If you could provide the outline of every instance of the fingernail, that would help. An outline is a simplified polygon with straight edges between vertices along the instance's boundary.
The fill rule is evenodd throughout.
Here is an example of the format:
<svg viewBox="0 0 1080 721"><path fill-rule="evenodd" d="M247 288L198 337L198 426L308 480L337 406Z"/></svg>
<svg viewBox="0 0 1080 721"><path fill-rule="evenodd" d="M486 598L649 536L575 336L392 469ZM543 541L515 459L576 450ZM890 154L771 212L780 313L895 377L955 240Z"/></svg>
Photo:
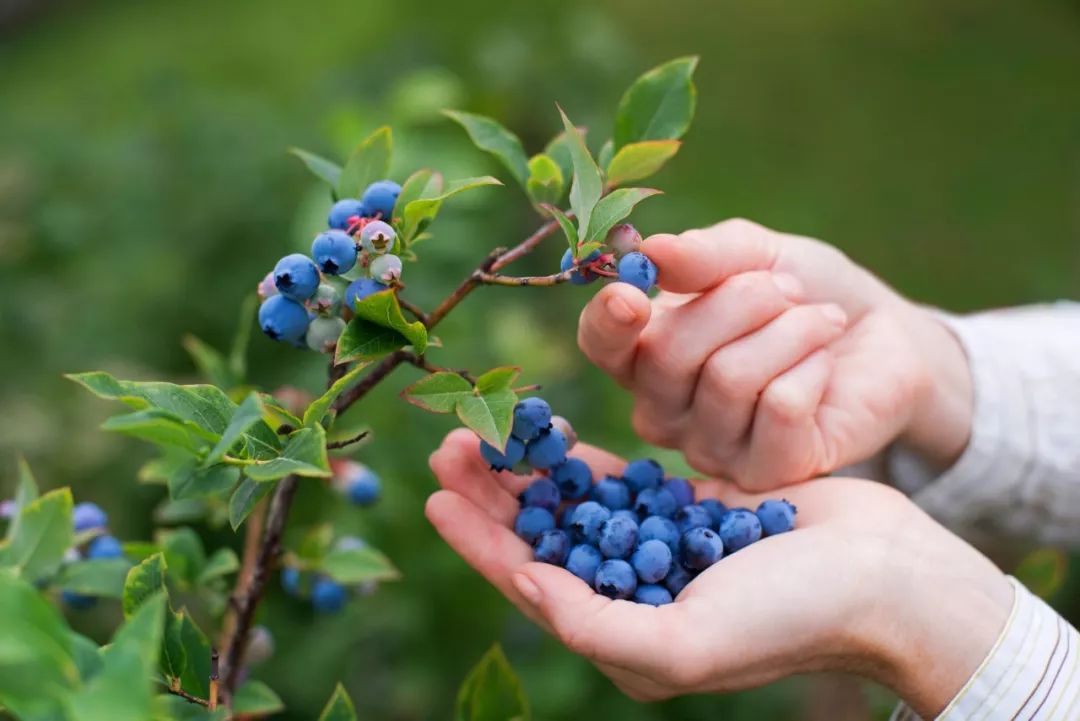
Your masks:
<svg viewBox="0 0 1080 721"><path fill-rule="evenodd" d="M606 300L605 307L611 317L617 322L624 325L630 325L636 320L636 314L631 306L622 297L614 296Z"/></svg>
<svg viewBox="0 0 1080 721"><path fill-rule="evenodd" d="M542 594L538 586L527 576L521 573L513 575L512 581L520 594L533 605L539 605L542 598Z"/></svg>
<svg viewBox="0 0 1080 721"><path fill-rule="evenodd" d="M785 273L774 273L773 278L774 284L779 288L784 295L793 300L800 298L803 292L803 286L800 280L791 274Z"/></svg>
<svg viewBox="0 0 1080 721"><path fill-rule="evenodd" d="M833 304L827 304L822 307L822 313L826 319L838 326L845 326L847 322L847 314L840 306Z"/></svg>

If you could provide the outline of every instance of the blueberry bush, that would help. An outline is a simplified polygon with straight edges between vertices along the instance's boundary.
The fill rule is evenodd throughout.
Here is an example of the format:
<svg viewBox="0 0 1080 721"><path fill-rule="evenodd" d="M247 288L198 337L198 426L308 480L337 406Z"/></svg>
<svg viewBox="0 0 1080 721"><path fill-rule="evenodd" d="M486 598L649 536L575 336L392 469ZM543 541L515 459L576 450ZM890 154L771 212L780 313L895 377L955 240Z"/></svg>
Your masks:
<svg viewBox="0 0 1080 721"><path fill-rule="evenodd" d="M525 464L548 473L525 494L518 532L535 543L537 557L592 576L601 592L632 598L637 577L653 580L635 591L640 602L662 602L672 563L668 523L684 535L680 552L690 570L719 559L720 510L696 505L679 480L633 481L651 469L631 463L624 477L589 490L591 475L565 456L574 430L537 398L518 398L538 386L522 383L518 366L473 371L437 365L457 339L435 336L437 325L479 287L550 288L605 279L627 282L647 293L656 282L656 267L637 249L642 237L626 222L636 205L659 191L635 186L674 157L695 113L694 57L673 60L642 75L621 97L611 136L593 155L584 133L560 107L561 129L540 153L529 155L516 135L489 117L446 110L478 148L496 158L539 215L539 226L517 244L493 249L432 309L410 302L406 283L438 270L423 267L424 244L436 242L435 220L456 195L504 183L491 175L447 181L435 170L420 168L404 179L389 179L393 131L385 126L361 141L341 165L307 151L290 151L329 186L326 229L313 239L310 253L282 257L265 278L238 279L258 289L244 306L233 347L224 353L192 337L184 342L207 381L196 385L123 380L101 371L67 376L90 393L128 407L102 427L155 445L158 455L141 469L139 481L160 485L168 497L157 517L162 526L149 540L120 540L110 533L107 515L89 499L76 503L70 488L41 492L28 465L20 463L16 496L0 507L6 526L0 564L0 707L24 721L259 718L283 710L283 701L258 676L258 665L274 653L273 630L257 624L259 606L272 582L319 613L333 613L402 576L385 553L325 522L289 534L301 540L287 548L284 539L293 501L309 484L326 484L360 509L376 506L382 485L377 473L353 458L374 432L336 422L403 364L427 374L401 392L405 401L430 412L454 415L477 434L484 456L498 469ZM246 350L256 316L258 328L276 341L328 356L327 384L317 395L291 388L263 391L248 378ZM530 718L528 702L497 645L466 675L456 703L456 719L480 721ZM70 629L55 604L79 611L104 603L119 603L124 620L104 647ZM507 267L559 234L567 243L559 269L547 275L514 276ZM197 521L243 535L242 551L214 548L189 525ZM588 492L596 499L563 516L578 542L594 535L604 561L556 527L553 511ZM793 519L779 506L748 514L732 537L769 522L780 533ZM354 720L358 714L340 686L320 718ZM601 516L632 508L636 517L605 525Z"/></svg>

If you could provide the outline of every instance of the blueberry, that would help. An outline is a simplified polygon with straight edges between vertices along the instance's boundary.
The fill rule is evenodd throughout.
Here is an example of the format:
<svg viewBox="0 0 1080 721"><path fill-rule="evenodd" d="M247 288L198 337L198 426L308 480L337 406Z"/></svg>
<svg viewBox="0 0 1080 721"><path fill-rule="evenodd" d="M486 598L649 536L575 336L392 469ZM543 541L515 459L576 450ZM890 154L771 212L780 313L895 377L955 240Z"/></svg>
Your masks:
<svg viewBox="0 0 1080 721"><path fill-rule="evenodd" d="M640 459L629 462L623 473L623 479L628 485L632 492L636 494L647 488L658 488L663 480L663 469L659 463L652 459Z"/></svg>
<svg viewBox="0 0 1080 721"><path fill-rule="evenodd" d="M273 271L269 271L265 277L261 280L257 286L257 292L260 302L264 301L270 297L278 294L276 286L274 282L274 276Z"/></svg>
<svg viewBox="0 0 1080 721"><path fill-rule="evenodd" d="M694 504L684 506L677 511L674 516L674 520L679 530L680 534L684 534L688 531L694 528L711 528L712 522L712 518L709 513L704 507Z"/></svg>
<svg viewBox="0 0 1080 721"><path fill-rule="evenodd" d="M650 584L662 581L670 571L673 559L672 551L666 543L657 539L642 541L632 555L630 562L642 582Z"/></svg>
<svg viewBox="0 0 1080 721"><path fill-rule="evenodd" d="M361 243L367 252L374 255L383 255L389 253L393 247L396 237L396 233L388 223L377 220L366 224L361 232Z"/></svg>
<svg viewBox="0 0 1080 721"><path fill-rule="evenodd" d="M316 611L327 613L332 613L342 610L347 600L347 591L342 585L327 577L319 577L313 582L311 593L311 602Z"/></svg>
<svg viewBox="0 0 1080 721"><path fill-rule="evenodd" d="M354 536L343 536L334 543L334 550L339 551L348 551L361 550L367 548L368 544L361 538Z"/></svg>
<svg viewBox="0 0 1080 721"><path fill-rule="evenodd" d="M759 540L762 536L762 525L757 516L747 508L735 508L727 511L722 518L718 532L728 553L733 553Z"/></svg>
<svg viewBox="0 0 1080 721"><path fill-rule="evenodd" d="M655 285L657 277L657 268L649 258L640 252L635 251L627 254L618 261L618 280L632 285L647 293Z"/></svg>
<svg viewBox="0 0 1080 721"><path fill-rule="evenodd" d="M357 258L357 251L354 239L342 230L330 230L321 233L314 238L311 248L311 254L318 268L324 273L332 275L337 275L347 272L355 265Z"/></svg>
<svg viewBox="0 0 1080 721"><path fill-rule="evenodd" d="M121 543L114 537L110 535L103 535L95 538L88 544L86 555L87 559L99 559L122 558L124 553Z"/></svg>
<svg viewBox="0 0 1080 721"><path fill-rule="evenodd" d="M541 432L537 437L526 444L526 459L529 465L537 469L547 469L563 463L566 459L566 440L561 432L552 429Z"/></svg>
<svg viewBox="0 0 1080 721"><path fill-rule="evenodd" d="M655 584L646 584L638 586L633 596L633 600L638 603L656 606L666 605L673 602L673 598L671 594L664 586Z"/></svg>
<svg viewBox="0 0 1080 721"><path fill-rule="evenodd" d="M84 502L75 505L73 511L73 524L75 532L80 532L93 529L104 528L107 524L108 519L106 513L98 506L91 502Z"/></svg>
<svg viewBox="0 0 1080 721"><path fill-rule="evenodd" d="M260 307L258 315L260 328L270 339L297 344L303 340L310 322L309 314L302 304L282 295L276 295L266 300Z"/></svg>
<svg viewBox="0 0 1080 721"><path fill-rule="evenodd" d="M551 427L561 432L567 440L567 451L571 450L578 442L578 437L573 427L567 419L561 416L551 416Z"/></svg>
<svg viewBox="0 0 1080 721"><path fill-rule="evenodd" d="M381 282L388 284L401 278L403 263L399 256L391 254L387 254L376 257L371 263L369 269L371 277Z"/></svg>
<svg viewBox="0 0 1080 721"><path fill-rule="evenodd" d="M667 545L672 554L678 554L681 535L675 523L671 519L660 516L649 516L639 525L639 544L651 540L658 540Z"/></svg>
<svg viewBox="0 0 1080 721"><path fill-rule="evenodd" d="M612 599L628 599L632 597L637 587L637 579L632 567L626 561L618 559L609 559L600 564L595 574L594 585L597 592Z"/></svg>
<svg viewBox="0 0 1080 721"><path fill-rule="evenodd" d="M363 217L370 215L361 200L355 199L342 199L333 204L329 212L328 219L328 225L330 228L343 231L348 229L349 223L349 218L356 216Z"/></svg>
<svg viewBox="0 0 1080 721"><path fill-rule="evenodd" d="M612 511L612 518L620 517L625 518L637 524L639 520L638 516L633 510L627 509L620 509Z"/></svg>
<svg viewBox="0 0 1080 721"><path fill-rule="evenodd" d="M592 471L586 462L577 458L567 458L567 460L551 469L550 477L558 487L564 499L577 500L586 496L592 487Z"/></svg>
<svg viewBox="0 0 1080 721"><path fill-rule="evenodd" d="M597 570L603 560L602 554L596 547L586 544L578 544L571 549L565 565L566 569L592 587L594 583Z"/></svg>
<svg viewBox="0 0 1080 721"><path fill-rule="evenodd" d="M707 510L711 518L711 526L714 530L718 530L723 514L727 511L727 507L721 502L715 499L702 499L698 504Z"/></svg>
<svg viewBox="0 0 1080 721"><path fill-rule="evenodd" d="M577 285L585 285L593 282L600 277L590 270L582 268L574 271L570 276L570 283ZM565 272L575 267L575 262L571 250L567 249L560 262L560 271ZM596 250L586 258L581 260L578 265L583 266L597 259L600 255L600 251Z"/></svg>
<svg viewBox="0 0 1080 721"><path fill-rule="evenodd" d="M695 491L693 486L687 479L679 477L667 479L662 485L672 494L680 508L684 506L693 504L695 501Z"/></svg>
<svg viewBox="0 0 1080 721"><path fill-rule="evenodd" d="M570 550L570 539L567 533L562 530L556 529L542 532L533 545L533 556L535 561L561 566L567 561Z"/></svg>
<svg viewBox="0 0 1080 721"><path fill-rule="evenodd" d="M785 499L778 500L774 499L769 499L760 504L755 514L760 521L763 535L769 536L794 530L797 508Z"/></svg>
<svg viewBox="0 0 1080 721"><path fill-rule="evenodd" d="M522 507L538 507L543 508L554 514L561 503L561 496L558 488L554 482L547 478L540 478L533 482L520 494L519 499Z"/></svg>
<svg viewBox="0 0 1080 721"><path fill-rule="evenodd" d="M515 520L514 527L515 533L527 543L532 545L543 532L555 528L555 519L551 512L543 508L532 506L521 509Z"/></svg>
<svg viewBox="0 0 1080 721"><path fill-rule="evenodd" d="M613 516L601 525L598 536L598 547L603 555L607 558L628 558L636 547L638 535L638 525L634 520L621 516Z"/></svg>
<svg viewBox="0 0 1080 721"><path fill-rule="evenodd" d="M85 595L70 591L65 590L61 592L61 599L64 604L74 610L87 610L95 606L97 602L97 598L92 596Z"/></svg>
<svg viewBox="0 0 1080 721"><path fill-rule="evenodd" d="M606 244L620 257L639 250L642 242L642 237L633 225L625 223L614 226L609 232L606 238Z"/></svg>
<svg viewBox="0 0 1080 721"><path fill-rule="evenodd" d="M518 402L514 408L512 434L519 439L526 441L534 439L551 426L552 414L549 404L539 397L529 397Z"/></svg>
<svg viewBox="0 0 1080 721"><path fill-rule="evenodd" d="M347 461L337 465L334 483L341 490L352 503L362 506L370 506L378 500L381 493L381 482L377 475L365 465L352 461Z"/></svg>
<svg viewBox="0 0 1080 721"><path fill-rule="evenodd" d="M308 347L316 352L325 353L333 352L340 337L347 325L341 317L317 317L310 321L305 337L305 341Z"/></svg>
<svg viewBox="0 0 1080 721"><path fill-rule="evenodd" d="M372 217L379 216L385 220L391 219L395 204L401 189L400 185L390 180L381 180L373 183L366 188L362 196L361 200L367 211Z"/></svg>
<svg viewBox="0 0 1080 721"><path fill-rule="evenodd" d="M325 317L335 316L340 313L342 302L341 294L335 286L329 283L321 283L317 289L315 294L312 298L305 302L305 307L319 315Z"/></svg>
<svg viewBox="0 0 1080 721"><path fill-rule="evenodd" d="M480 452L483 459L490 465L492 469L498 471L511 470L515 465L523 460L525 452L525 444L514 437L509 437L505 451L501 452L495 447L482 440L480 444Z"/></svg>
<svg viewBox="0 0 1080 721"><path fill-rule="evenodd" d="M578 506L574 511L571 521L571 529L575 541L579 543L590 543L595 545L598 540L600 528L611 516L611 511L595 501L586 501Z"/></svg>
<svg viewBox="0 0 1080 721"><path fill-rule="evenodd" d="M281 570L280 578L282 586L286 593L293 596L297 596L300 594L301 574L297 568L291 567L286 567Z"/></svg>
<svg viewBox="0 0 1080 721"><path fill-rule="evenodd" d="M640 517L657 516L670 517L676 512L678 505L674 497L666 488L646 488L639 493L636 499L634 508Z"/></svg>
<svg viewBox="0 0 1080 721"><path fill-rule="evenodd" d="M724 546L720 536L715 532L707 528L698 527L687 531L681 538L681 562L690 570L704 570L719 560L723 554Z"/></svg>
<svg viewBox="0 0 1080 721"><path fill-rule="evenodd" d="M673 597L677 597L686 586L692 581L696 574L688 570L678 562L673 562L669 574L664 580L664 584Z"/></svg>
<svg viewBox="0 0 1080 721"><path fill-rule="evenodd" d="M559 522L558 527L563 530L572 533L572 529L573 513L580 504L575 503L573 504L567 504L563 509L559 517Z"/></svg>
<svg viewBox="0 0 1080 721"><path fill-rule="evenodd" d="M275 284L280 294L297 301L304 301L313 296L320 282L319 271L314 261L302 254L295 253L286 256L279 260L274 269L274 276Z"/></svg>
<svg viewBox="0 0 1080 721"><path fill-rule="evenodd" d="M346 307L350 310L355 310L356 303L375 293L387 290L389 287L370 278L360 278L353 281L347 286L344 299Z"/></svg>
<svg viewBox="0 0 1080 721"><path fill-rule="evenodd" d="M257 625L252 627L248 635L243 656L244 663L248 665L259 665L270 659L273 655L274 649L274 639L267 626Z"/></svg>
<svg viewBox="0 0 1080 721"><path fill-rule="evenodd" d="M613 476L607 476L593 486L590 496L592 500L597 501L611 510L627 509L631 508L631 494L627 484L620 479Z"/></svg>

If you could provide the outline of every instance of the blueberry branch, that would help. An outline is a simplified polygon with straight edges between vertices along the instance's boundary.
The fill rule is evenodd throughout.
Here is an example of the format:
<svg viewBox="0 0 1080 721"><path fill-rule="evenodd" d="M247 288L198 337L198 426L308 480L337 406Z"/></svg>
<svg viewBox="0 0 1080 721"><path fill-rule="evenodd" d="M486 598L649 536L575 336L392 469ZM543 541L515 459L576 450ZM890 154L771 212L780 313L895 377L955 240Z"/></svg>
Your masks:
<svg viewBox="0 0 1080 721"><path fill-rule="evenodd" d="M186 700L204 707L209 707L209 701L189 693L179 688L174 688L170 686L166 687L167 693L177 696Z"/></svg>
<svg viewBox="0 0 1080 721"><path fill-rule="evenodd" d="M359 442L366 438L369 434L369 431L365 430L347 439L336 441L326 443L327 450L340 449Z"/></svg>
<svg viewBox="0 0 1080 721"><path fill-rule="evenodd" d="M475 276L480 284L495 285L515 287L549 287L569 281L572 274L577 271L573 269L559 273L542 276L511 276L494 273L478 273Z"/></svg>

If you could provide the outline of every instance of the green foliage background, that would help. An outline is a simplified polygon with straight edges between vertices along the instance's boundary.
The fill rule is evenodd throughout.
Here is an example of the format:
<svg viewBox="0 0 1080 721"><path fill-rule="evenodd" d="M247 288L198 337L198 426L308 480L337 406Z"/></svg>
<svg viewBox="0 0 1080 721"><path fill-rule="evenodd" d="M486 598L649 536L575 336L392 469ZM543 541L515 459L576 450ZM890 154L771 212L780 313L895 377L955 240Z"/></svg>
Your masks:
<svg viewBox="0 0 1080 721"><path fill-rule="evenodd" d="M668 193L635 215L643 231L678 230L736 215L829 240L918 300L958 310L1080 296L1080 8L1074 0L912 2L616 2L465 3L264 1L145 3L102 0L96 3L42 3L38 12L0 27L0 450L3 494L14 487L14 453L25 452L45 488L71 483L79 500L96 500L112 514L114 528L123 538L146 537L159 488L135 485L134 472L150 453L146 446L96 430L109 408L60 378L60 373L101 367L121 377L193 379L180 339L187 331L226 347L240 302L281 254L304 248L326 207L325 193L284 149L293 144L338 157L382 122L395 125L396 177L424 164L458 177L503 172L436 111L458 106L497 117L536 150L559 128L555 99L580 123L607 128L621 91L638 73L670 57L700 52L698 115L684 149L655 180ZM353 414L374 428L377 441L358 453L386 479L386 500L375 510L357 513L311 483L302 491L294 523L329 517L365 535L390 555L406 576L335 618L321 618L275 591L262 614L277 633L279 653L260 674L289 704L288 719L313 718L342 676L364 719L446 718L462 676L494 639L503 641L541 720L618 717L627 720L811 717L829 698L821 683L800 680L745 694L641 706L622 698L597 672L544 638L442 544L421 515L424 498L435 486L424 460L452 423L401 403L395 394L415 373L403 368ZM483 288L439 328L438 363L479 368L517 362L588 440L630 455L643 451L630 433L627 398L583 361L574 344L574 322L591 289L564 287L553 291ZM444 212L436 239L418 248L424 264L408 269L409 296L424 305L439 299L490 247L521 238L536 223L521 193L510 187L480 191ZM252 379L269 387L286 382L316 390L326 369L320 357L274 345L260 335L253 343ZM120 616L114 603L77 619L79 628L102 641ZM551 273L564 246L555 239L521 270ZM883 714L889 696L873 689L852 718ZM1054 599L1077 598L1074 571ZM221 531L211 542L234 542Z"/></svg>

